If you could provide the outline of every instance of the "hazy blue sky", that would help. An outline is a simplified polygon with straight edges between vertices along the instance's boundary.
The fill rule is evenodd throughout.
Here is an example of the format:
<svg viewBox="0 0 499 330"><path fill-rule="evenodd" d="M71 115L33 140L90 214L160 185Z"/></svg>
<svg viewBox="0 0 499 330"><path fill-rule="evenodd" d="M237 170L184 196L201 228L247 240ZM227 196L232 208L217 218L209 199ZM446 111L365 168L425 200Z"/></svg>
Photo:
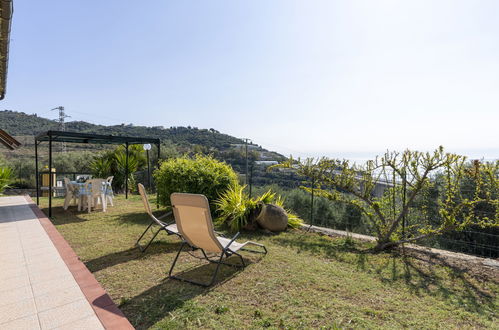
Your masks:
<svg viewBox="0 0 499 330"><path fill-rule="evenodd" d="M413 148L427 150L443 144L449 150L487 158L499 158L499 1L420 1L311 1L254 1L79 0L16 0L12 30L7 95L0 107L55 118L56 114L47 110L62 104L73 119L105 124L133 123L137 125L190 126L216 129L235 136L252 138L256 143L285 154L342 157L360 157L390 149Z"/></svg>

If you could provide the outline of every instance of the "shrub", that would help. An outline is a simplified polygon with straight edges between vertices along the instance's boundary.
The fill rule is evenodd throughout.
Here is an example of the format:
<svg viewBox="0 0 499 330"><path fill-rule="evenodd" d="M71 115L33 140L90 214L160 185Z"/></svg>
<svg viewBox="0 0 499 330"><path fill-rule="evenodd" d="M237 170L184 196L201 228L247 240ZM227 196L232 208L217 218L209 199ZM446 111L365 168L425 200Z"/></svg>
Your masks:
<svg viewBox="0 0 499 330"><path fill-rule="evenodd" d="M232 186L237 184L237 175L233 169L228 165L215 159L210 156L196 155L193 159L186 156L167 160L162 163L159 169L154 172L154 177L156 181L159 198L159 203L164 206L170 205L170 195L175 192L204 194L207 197L214 211L214 201L219 198L220 194Z"/></svg>
<svg viewBox="0 0 499 330"><path fill-rule="evenodd" d="M32 187L31 183L26 180L20 179L13 181L10 185L9 183L9 188L16 189L27 189L32 188Z"/></svg>

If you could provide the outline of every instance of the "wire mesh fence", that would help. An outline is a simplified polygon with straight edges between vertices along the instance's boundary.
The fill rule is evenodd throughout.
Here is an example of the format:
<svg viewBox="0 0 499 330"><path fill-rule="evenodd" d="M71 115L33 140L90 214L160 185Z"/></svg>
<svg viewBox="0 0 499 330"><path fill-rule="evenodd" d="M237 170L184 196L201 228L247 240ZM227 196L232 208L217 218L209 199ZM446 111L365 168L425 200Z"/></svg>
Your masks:
<svg viewBox="0 0 499 330"><path fill-rule="evenodd" d="M369 223L357 208L345 203L335 202L318 196L314 196L300 188L312 186L309 179L298 176L294 171L269 171L263 167L254 168L248 173L253 176L248 179L248 183L251 187L250 191L254 197L270 189L285 197L285 205L297 214L308 224L339 230L349 231L355 233L374 236L375 232ZM488 258L499 258L499 229L489 228L482 228L475 226L467 230L455 231L417 241L416 244ZM475 209L476 216L488 216L493 218L496 211L492 209ZM420 205L414 205L414 214L421 214ZM463 193L472 193L472 191L467 191L463 188ZM441 221L435 218L435 222Z"/></svg>
<svg viewBox="0 0 499 330"><path fill-rule="evenodd" d="M268 162L250 162L248 169L248 175L241 175L241 183L248 184L247 192L254 197L261 194L270 189L284 197L286 206L298 215L308 224L367 235L373 235L374 231L362 216L360 211L353 206L331 201L318 196L312 196L300 187L311 187L311 180L298 175L295 171L287 169L269 171L268 168L277 162L270 161ZM483 229L475 227L468 230L452 232L420 241L416 243L426 246L485 257L494 258L499 258L499 229ZM12 166L16 177L12 186L22 188L34 188L35 184L34 169L34 162L19 161ZM134 174L134 178L154 190L155 186L154 178L145 169ZM61 185L60 181L66 176L73 180L79 175L89 173L77 172L57 172L56 185ZM244 164L232 164L236 171L243 174L246 170ZM485 209L478 209L476 214L492 216L491 210ZM472 194L473 190L463 188L462 192L466 194Z"/></svg>

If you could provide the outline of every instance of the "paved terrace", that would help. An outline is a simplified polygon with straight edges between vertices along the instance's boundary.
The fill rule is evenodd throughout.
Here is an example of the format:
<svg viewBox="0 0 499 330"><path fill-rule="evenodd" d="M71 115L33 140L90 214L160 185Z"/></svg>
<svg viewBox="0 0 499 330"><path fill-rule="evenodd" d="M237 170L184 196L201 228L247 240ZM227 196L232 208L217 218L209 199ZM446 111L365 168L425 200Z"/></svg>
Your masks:
<svg viewBox="0 0 499 330"><path fill-rule="evenodd" d="M131 325L67 243L51 223L29 197L19 196L0 197L0 329L134 329Z"/></svg>

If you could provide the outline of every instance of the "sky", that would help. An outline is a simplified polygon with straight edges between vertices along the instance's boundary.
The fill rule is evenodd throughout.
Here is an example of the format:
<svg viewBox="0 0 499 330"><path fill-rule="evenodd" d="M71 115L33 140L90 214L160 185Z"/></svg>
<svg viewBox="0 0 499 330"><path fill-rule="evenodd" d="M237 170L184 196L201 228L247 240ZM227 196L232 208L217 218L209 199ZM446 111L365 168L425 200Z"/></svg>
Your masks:
<svg viewBox="0 0 499 330"><path fill-rule="evenodd" d="M499 158L499 0L386 1L250 0L203 1L31 0L15 0L14 5L6 99L0 102L0 109L21 111L55 119L57 114L52 108L63 105L71 120L82 120L106 125L128 123L151 126L190 126L215 129L237 137L247 138L268 149L295 156L322 156L357 159L367 158L388 150L432 150L442 145L449 151L486 159Z"/></svg>

